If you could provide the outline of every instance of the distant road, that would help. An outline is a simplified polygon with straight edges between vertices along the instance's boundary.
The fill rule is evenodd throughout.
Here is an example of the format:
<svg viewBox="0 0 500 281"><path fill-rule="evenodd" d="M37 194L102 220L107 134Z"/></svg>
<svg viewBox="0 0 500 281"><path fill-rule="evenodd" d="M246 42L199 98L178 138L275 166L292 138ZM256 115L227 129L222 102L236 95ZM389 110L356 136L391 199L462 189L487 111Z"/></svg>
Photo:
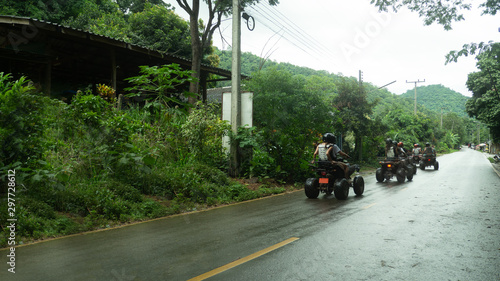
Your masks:
<svg viewBox="0 0 500 281"><path fill-rule="evenodd" d="M391 182L377 183L374 174L365 176L365 194L357 198L352 191L346 201L339 201L332 196L326 197L322 194L315 200L307 199L303 191L296 192L200 212L156 220L111 230L78 235L20 247L16 251L16 274L9 273L6 265L8 250L1 250L0 280L201 280L209 276L208 280L436 280L500 280L500 179L482 153L466 149L439 158L440 168L436 172L430 167L425 171L418 171L412 182L398 183L394 178Z"/></svg>

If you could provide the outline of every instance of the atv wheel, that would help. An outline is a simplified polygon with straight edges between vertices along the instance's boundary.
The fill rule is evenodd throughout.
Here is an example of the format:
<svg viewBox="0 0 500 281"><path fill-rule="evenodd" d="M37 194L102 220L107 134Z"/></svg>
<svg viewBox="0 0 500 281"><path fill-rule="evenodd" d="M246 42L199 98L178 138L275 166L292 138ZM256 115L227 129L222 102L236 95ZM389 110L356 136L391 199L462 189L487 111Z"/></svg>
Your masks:
<svg viewBox="0 0 500 281"><path fill-rule="evenodd" d="M364 190L364 180L362 176L355 176L353 182L353 187L355 194L359 196L363 194Z"/></svg>
<svg viewBox="0 0 500 281"><path fill-rule="evenodd" d="M378 182L383 182L384 180L384 176L382 170L382 168L377 168L376 173L376 178Z"/></svg>
<svg viewBox="0 0 500 281"><path fill-rule="evenodd" d="M399 168L396 173L396 177L398 182L400 183L404 183L405 179L405 170L403 168Z"/></svg>
<svg viewBox="0 0 500 281"><path fill-rule="evenodd" d="M417 172L417 165L415 164L411 165L413 166L413 173L416 174Z"/></svg>
<svg viewBox="0 0 500 281"><path fill-rule="evenodd" d="M411 181L415 172L413 171L415 171L413 165L409 164L408 166L407 164L406 176L408 181Z"/></svg>
<svg viewBox="0 0 500 281"><path fill-rule="evenodd" d="M337 181L336 180L334 191L335 197L339 200L346 200L348 196L349 192L349 185L348 181L344 178Z"/></svg>
<svg viewBox="0 0 500 281"><path fill-rule="evenodd" d="M420 161L420 164L419 165L421 170L425 170L425 162L424 161Z"/></svg>
<svg viewBox="0 0 500 281"><path fill-rule="evenodd" d="M434 166L434 170L438 170L439 169L439 165L438 161L435 161Z"/></svg>
<svg viewBox="0 0 500 281"><path fill-rule="evenodd" d="M318 186L319 186L319 182L318 179L314 178L308 178L305 183L304 189L307 197L313 199L317 198L320 192Z"/></svg>
<svg viewBox="0 0 500 281"><path fill-rule="evenodd" d="M408 173L406 177L408 181L412 181L413 177L413 173Z"/></svg>

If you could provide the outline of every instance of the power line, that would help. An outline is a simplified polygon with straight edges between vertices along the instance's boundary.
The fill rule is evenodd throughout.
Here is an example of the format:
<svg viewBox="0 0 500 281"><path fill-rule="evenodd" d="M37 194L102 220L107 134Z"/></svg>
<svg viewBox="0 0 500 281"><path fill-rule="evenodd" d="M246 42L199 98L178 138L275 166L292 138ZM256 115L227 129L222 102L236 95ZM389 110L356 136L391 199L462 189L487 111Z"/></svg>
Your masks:
<svg viewBox="0 0 500 281"><path fill-rule="evenodd" d="M309 38L306 40L313 42L315 46L319 46L321 50L325 52L325 54L330 55L334 57L333 53L331 53L330 49L317 40L313 37L307 32L305 31L293 21L288 18L287 16L282 13L275 7L270 5L266 2L263 3L265 3L264 7L280 18L285 22L289 22L287 24L294 30L299 34L304 35Z"/></svg>
<svg viewBox="0 0 500 281"><path fill-rule="evenodd" d="M252 15L256 17L257 24L262 24L276 35L280 35L280 39L282 38L294 46L318 61L324 61L326 57L333 62L336 60L332 52L320 42L315 39L293 22L275 8L266 4L266 6L262 5L255 5L247 7L246 13L252 14L247 9L251 9L255 14ZM224 41L230 45L225 39L219 27L221 38L224 44ZM270 48L272 49L277 43L277 42ZM307 38L303 35L307 35Z"/></svg>
<svg viewBox="0 0 500 281"><path fill-rule="evenodd" d="M271 15L266 12L262 10L259 10L252 6L251 8L257 13L261 15L263 19L265 19L276 26L274 28L270 26L264 21L261 23L272 31L276 33L278 33L282 30L285 33L287 33L291 35L297 42L292 41L291 39L283 34L282 37L283 38L296 47L313 57L315 57L314 55L310 53L306 50L312 48L306 44L296 37L295 37L293 33L290 33L286 27L278 22L274 20L269 19L268 17L272 17L272 15ZM304 45L306 49L305 49L302 47L297 45L297 43L302 45ZM280 31L276 31L276 27L281 30Z"/></svg>

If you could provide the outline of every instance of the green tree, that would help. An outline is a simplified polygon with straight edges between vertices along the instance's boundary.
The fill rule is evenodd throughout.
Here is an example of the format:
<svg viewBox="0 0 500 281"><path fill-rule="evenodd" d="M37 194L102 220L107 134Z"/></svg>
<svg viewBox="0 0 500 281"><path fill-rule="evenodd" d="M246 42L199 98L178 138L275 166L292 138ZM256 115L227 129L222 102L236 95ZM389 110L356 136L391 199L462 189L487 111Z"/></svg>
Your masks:
<svg viewBox="0 0 500 281"><path fill-rule="evenodd" d="M335 81L333 78L326 76L316 75L306 76L306 83L304 86L306 91L310 93L318 94L322 95L327 94L331 94L335 93L336 89Z"/></svg>
<svg viewBox="0 0 500 281"><path fill-rule="evenodd" d="M161 0L115 0L118 5L121 11L125 14L132 14L142 12L147 9L147 5L152 5L159 6L163 8L167 8L171 7L171 5L167 3L165 3Z"/></svg>
<svg viewBox="0 0 500 281"><path fill-rule="evenodd" d="M189 24L171 10L163 6L146 3L142 11L130 15L129 20L130 26L133 26L132 42L136 44L160 51L189 58L191 54L191 50Z"/></svg>
<svg viewBox="0 0 500 281"><path fill-rule="evenodd" d="M190 20L191 45L192 51L192 70L195 78L199 81L200 77L201 63L203 59L204 50L210 47L213 34L220 25L223 15L228 15L232 9L232 0L204 0L208 7L208 20L206 24L199 20L200 4L200 0L192 0L191 6L187 0L177 0L177 4L188 13ZM259 1L257 0L240 0L241 7L244 8ZM194 82L190 84L190 92L195 93L199 93L199 82ZM278 5L278 0L268 0L270 5ZM196 102L194 97L190 99L190 103Z"/></svg>
<svg viewBox="0 0 500 281"><path fill-rule="evenodd" d="M500 82L500 43L496 43L492 45L491 50L484 52L477 56L477 67L480 71L469 74L467 84L468 89L473 92L473 96L466 104L466 110L469 115L476 118L480 121L487 125L490 129L493 139L498 140L500 139L500 96L499 92Z"/></svg>
<svg viewBox="0 0 500 281"><path fill-rule="evenodd" d="M176 107L179 105L183 106L187 105L182 100L181 93L178 92L177 88L181 85L191 82L195 79L192 75L191 71L182 70L178 64L173 64L169 65L165 65L160 67L156 66L140 66L140 71L141 75L134 77L127 78L126 80L130 82L134 86L124 89L131 92L128 96L141 96L150 102L148 106L160 108L163 107ZM193 94L189 92L183 92L183 96L189 96Z"/></svg>
<svg viewBox="0 0 500 281"><path fill-rule="evenodd" d="M63 0L41 1L34 0L22 1L11 1L4 1L0 6L0 14L5 15L9 15L30 17L46 21L59 23L71 16L77 16L79 12L76 8L79 4L79 2L85 2L87 1L71 0Z"/></svg>
<svg viewBox="0 0 500 281"><path fill-rule="evenodd" d="M369 116L372 112L375 103L369 103L367 100L367 94L364 88L360 87L358 83L353 79L344 78L337 84L338 90L338 95L333 98L333 105L339 112L340 117L343 121L341 131L344 133L348 131L354 132L355 140L355 155L350 156L356 156L356 159L361 160L363 148L362 149L363 137L370 135L370 129L374 123Z"/></svg>
<svg viewBox="0 0 500 281"><path fill-rule="evenodd" d="M68 15L62 20L57 22L71 27L88 31L93 27L93 31L98 33L96 34L106 35L107 29L105 25L106 21L114 26L119 25L123 25L123 15L120 11L117 4L109 0L88 0L84 1L79 1L70 7L74 12ZM113 17L110 20L106 20L105 17Z"/></svg>
<svg viewBox="0 0 500 281"><path fill-rule="evenodd" d="M305 83L304 77L300 75L294 75L285 71L280 71L274 67L253 74L251 80L246 83L247 90L254 92L254 125L262 131L262 136L265 141L263 145L273 160L269 161L274 165L272 176L282 179L298 179L304 175L304 164L307 169L307 162L310 158L313 151L312 143L318 141L323 132L331 131L338 122L335 110L329 107L323 95L306 91L304 87Z"/></svg>

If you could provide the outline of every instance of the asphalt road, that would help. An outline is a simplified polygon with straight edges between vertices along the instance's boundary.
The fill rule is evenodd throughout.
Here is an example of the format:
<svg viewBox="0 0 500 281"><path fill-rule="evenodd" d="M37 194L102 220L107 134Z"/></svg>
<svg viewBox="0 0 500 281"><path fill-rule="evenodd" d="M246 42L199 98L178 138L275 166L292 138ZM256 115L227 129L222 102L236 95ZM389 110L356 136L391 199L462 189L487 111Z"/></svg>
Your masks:
<svg viewBox="0 0 500 281"><path fill-rule="evenodd" d="M343 201L321 194L317 200L308 199L302 191L200 212L166 218L116 229L63 238L16 248L16 274L8 272L8 250L1 250L0 280L190 280L280 280L500 280L500 178L482 153L463 148L462 151L439 157L440 169L436 172L430 167L425 171L419 170L413 181L400 184L394 179L389 182L377 183L374 174L365 175L365 194L357 198L351 190L348 200Z"/></svg>

